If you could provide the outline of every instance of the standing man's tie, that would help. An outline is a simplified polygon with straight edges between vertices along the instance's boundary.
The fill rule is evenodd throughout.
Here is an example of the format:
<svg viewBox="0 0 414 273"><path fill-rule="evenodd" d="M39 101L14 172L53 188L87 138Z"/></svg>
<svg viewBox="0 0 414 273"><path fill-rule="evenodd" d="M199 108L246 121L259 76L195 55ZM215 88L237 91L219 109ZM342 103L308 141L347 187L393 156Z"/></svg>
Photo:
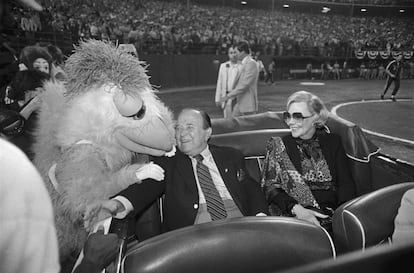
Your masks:
<svg viewBox="0 0 414 273"><path fill-rule="evenodd" d="M205 197L207 205L207 210L210 214L213 221L221 219L225 219L227 216L223 201L218 192L214 184L207 166L202 163L203 158L201 154L194 157L197 161L197 174L200 185Z"/></svg>

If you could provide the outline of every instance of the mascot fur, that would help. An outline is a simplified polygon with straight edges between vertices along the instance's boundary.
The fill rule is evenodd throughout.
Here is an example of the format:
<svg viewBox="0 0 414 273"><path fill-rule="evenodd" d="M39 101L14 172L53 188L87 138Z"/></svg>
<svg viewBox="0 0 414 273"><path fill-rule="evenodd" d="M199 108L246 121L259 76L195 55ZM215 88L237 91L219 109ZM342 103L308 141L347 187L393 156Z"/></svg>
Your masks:
<svg viewBox="0 0 414 273"><path fill-rule="evenodd" d="M66 83L50 81L44 84L45 90L42 94L42 104L39 115L39 125L34 146L35 157L34 162L45 180L53 201L60 252L62 262L80 253L87 235L83 225L82 215L88 205L108 199L133 183L140 183L139 172L150 173L155 164L149 162L149 155L160 156L173 149L174 143L174 135L172 115L170 111L158 98L155 91L150 84L143 63L133 56L106 42L90 40L80 44L65 63ZM141 179L153 176L141 176Z"/></svg>

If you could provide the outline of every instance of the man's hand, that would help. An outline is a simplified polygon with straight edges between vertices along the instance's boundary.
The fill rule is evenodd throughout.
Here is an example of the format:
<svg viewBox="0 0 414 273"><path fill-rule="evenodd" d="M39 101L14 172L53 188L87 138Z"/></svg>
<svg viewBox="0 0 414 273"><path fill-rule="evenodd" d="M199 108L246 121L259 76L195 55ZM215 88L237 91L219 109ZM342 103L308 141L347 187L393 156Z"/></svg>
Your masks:
<svg viewBox="0 0 414 273"><path fill-rule="evenodd" d="M293 214L295 214L297 219L300 219L314 224L318 226L320 226L320 223L316 217L321 218L326 218L329 216L310 209L308 209L304 208L302 205L296 204L292 209Z"/></svg>
<svg viewBox="0 0 414 273"><path fill-rule="evenodd" d="M104 235L102 228L95 233L94 233L89 236L85 244L83 249L84 253L84 257L81 263L74 272L78 273L83 272L99 272L113 262L117 256L121 240L115 233Z"/></svg>
<svg viewBox="0 0 414 273"><path fill-rule="evenodd" d="M98 201L88 205L85 210L83 219L84 221L84 227L86 231L90 232L98 222L111 217L124 210L124 207L119 201L110 199L112 200Z"/></svg>
<svg viewBox="0 0 414 273"><path fill-rule="evenodd" d="M220 103L225 104L223 103L227 103L225 102L230 98L227 96L225 96L220 99Z"/></svg>

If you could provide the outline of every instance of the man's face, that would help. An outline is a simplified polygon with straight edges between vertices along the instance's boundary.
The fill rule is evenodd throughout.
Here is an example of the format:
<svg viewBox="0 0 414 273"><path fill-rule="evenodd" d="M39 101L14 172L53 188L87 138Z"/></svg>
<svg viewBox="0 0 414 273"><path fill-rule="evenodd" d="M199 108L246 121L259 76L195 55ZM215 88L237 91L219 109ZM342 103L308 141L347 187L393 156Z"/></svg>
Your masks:
<svg viewBox="0 0 414 273"><path fill-rule="evenodd" d="M243 59L246 55L244 51L239 51L239 49L235 48L236 53L237 55L237 59L240 61L244 60Z"/></svg>
<svg viewBox="0 0 414 273"><path fill-rule="evenodd" d="M230 61L234 63L238 61L238 57L236 49L232 47L230 47L228 51L228 56Z"/></svg>
<svg viewBox="0 0 414 273"><path fill-rule="evenodd" d="M33 68L39 70L48 74L49 74L49 64L46 60L42 58L37 58L33 63Z"/></svg>
<svg viewBox="0 0 414 273"><path fill-rule="evenodd" d="M200 154L207 146L207 142L210 137L212 132L211 128L203 129L203 120L201 115L198 111L194 110L186 110L178 116L176 128L176 138L178 149L185 154L190 156L194 156Z"/></svg>

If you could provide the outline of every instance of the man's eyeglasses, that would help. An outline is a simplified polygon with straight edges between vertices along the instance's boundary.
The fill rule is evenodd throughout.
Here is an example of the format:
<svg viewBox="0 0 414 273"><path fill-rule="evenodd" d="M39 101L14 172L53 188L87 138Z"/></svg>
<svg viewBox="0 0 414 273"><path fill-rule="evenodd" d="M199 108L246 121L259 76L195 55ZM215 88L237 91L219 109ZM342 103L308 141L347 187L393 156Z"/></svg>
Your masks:
<svg viewBox="0 0 414 273"><path fill-rule="evenodd" d="M283 119L286 123L290 121L291 117L294 121L299 122L303 122L303 120L314 116L314 115L304 117L302 114L303 113L297 112L291 114L288 112L283 112Z"/></svg>

